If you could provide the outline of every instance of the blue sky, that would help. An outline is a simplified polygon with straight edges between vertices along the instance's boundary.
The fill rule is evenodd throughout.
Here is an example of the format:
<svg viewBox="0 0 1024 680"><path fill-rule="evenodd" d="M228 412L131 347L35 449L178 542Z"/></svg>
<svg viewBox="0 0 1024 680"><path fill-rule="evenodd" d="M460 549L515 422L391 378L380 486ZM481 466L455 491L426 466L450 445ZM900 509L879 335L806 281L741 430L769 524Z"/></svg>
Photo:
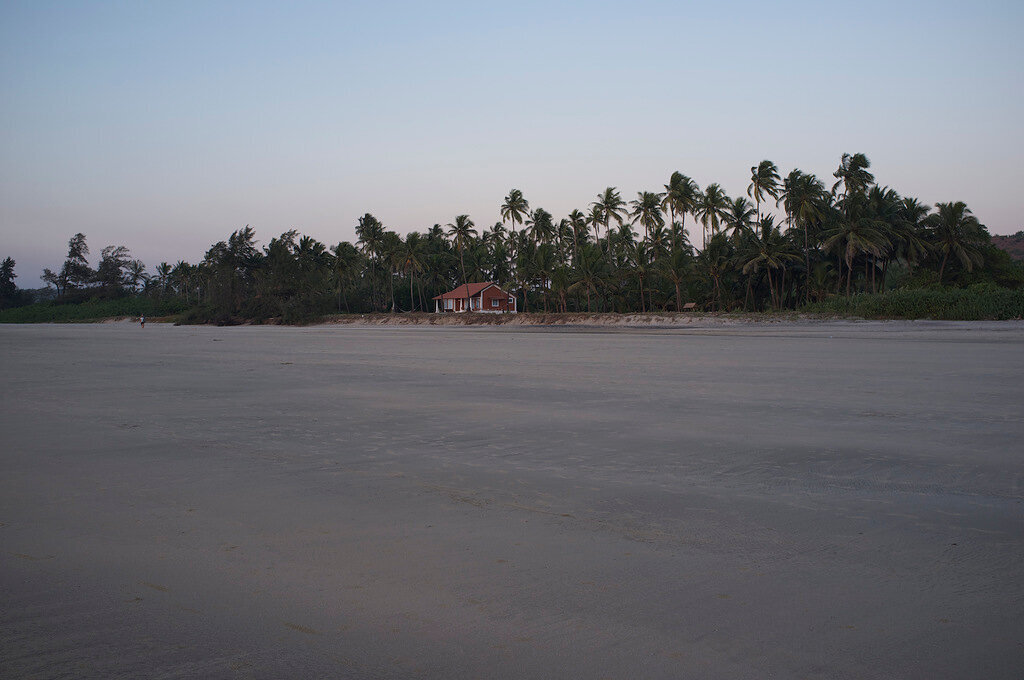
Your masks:
<svg viewBox="0 0 1024 680"><path fill-rule="evenodd" d="M37 2L0 3L0 255L16 258L20 286L35 286L42 266L58 267L72 233L85 232L95 256L105 244L126 245L151 268L162 260L199 260L209 245L249 223L263 242L291 227L329 243L353 239L357 217L368 211L402 234L468 213L480 227L497 222L500 201L512 186L558 217L586 205L607 185L631 199L640 190L660 189L674 169L692 176L701 186L719 181L732 196L746 192L750 166L768 157L785 173L797 166L830 182L842 152L865 152L880 183L928 203L963 199L994 234L1024 228L1020 212L1024 107L1024 8L1013 2L778 2L491 3Z"/></svg>

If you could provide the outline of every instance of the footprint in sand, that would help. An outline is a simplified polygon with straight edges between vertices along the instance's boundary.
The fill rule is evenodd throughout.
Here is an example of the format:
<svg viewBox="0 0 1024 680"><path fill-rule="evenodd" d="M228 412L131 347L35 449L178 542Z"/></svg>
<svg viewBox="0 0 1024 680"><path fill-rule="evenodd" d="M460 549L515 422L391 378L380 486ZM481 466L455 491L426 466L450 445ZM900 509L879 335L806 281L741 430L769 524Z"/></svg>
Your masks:
<svg viewBox="0 0 1024 680"><path fill-rule="evenodd" d="M285 626L293 630L304 633L310 635L320 635L321 633L315 629L300 625L288 622L284 622Z"/></svg>
<svg viewBox="0 0 1024 680"><path fill-rule="evenodd" d="M140 584L155 590L162 592L170 592L169 588L161 585L143 581Z"/></svg>

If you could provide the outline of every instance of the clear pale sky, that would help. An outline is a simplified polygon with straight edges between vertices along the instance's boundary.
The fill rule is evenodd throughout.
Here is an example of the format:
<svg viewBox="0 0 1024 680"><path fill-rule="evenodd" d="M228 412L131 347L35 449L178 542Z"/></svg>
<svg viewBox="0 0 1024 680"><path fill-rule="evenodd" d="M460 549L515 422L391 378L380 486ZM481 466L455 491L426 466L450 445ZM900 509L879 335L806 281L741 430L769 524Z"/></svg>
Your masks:
<svg viewBox="0 0 1024 680"><path fill-rule="evenodd" d="M402 234L468 213L480 228L498 222L501 200L513 186L558 218L589 203L605 186L616 186L628 200L641 190L660 190L675 169L691 176L702 186L718 181L732 195L745 194L751 164L771 158L785 175L795 167L818 174L830 186L842 152L867 153L879 182L925 202L964 200L993 234L1024 229L1020 208L1024 173L1024 2L957 2L539 2L44 2L0 2L0 257L14 257L20 287L36 287L42 266L59 267L70 235L87 234L94 264L103 245L125 245L151 269L161 261L199 261L210 245L249 223L262 243L292 227L330 244L353 239L357 218L368 211Z"/></svg>

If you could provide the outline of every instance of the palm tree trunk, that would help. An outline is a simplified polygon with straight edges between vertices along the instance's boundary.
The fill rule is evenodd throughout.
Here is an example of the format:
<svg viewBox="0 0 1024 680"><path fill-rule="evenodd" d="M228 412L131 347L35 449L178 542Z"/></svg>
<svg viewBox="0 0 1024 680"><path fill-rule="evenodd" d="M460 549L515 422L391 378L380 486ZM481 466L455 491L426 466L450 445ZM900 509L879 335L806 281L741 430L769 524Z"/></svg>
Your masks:
<svg viewBox="0 0 1024 680"><path fill-rule="evenodd" d="M949 251L947 250L944 254L940 268L939 275L939 285L942 285L944 270L947 262Z"/></svg>
<svg viewBox="0 0 1024 680"><path fill-rule="evenodd" d="M810 277L809 260L808 237L808 233L806 220L804 226L805 256L806 296L806 303L810 304Z"/></svg>
<svg viewBox="0 0 1024 680"><path fill-rule="evenodd" d="M460 246L460 263L463 276L463 282L465 287L466 299L464 311L467 312L469 311L469 307L470 301L468 291L468 283L465 270L464 261L463 250Z"/></svg>
<svg viewBox="0 0 1024 680"><path fill-rule="evenodd" d="M389 291L391 299L391 305L390 312L394 313L396 309L396 304L394 290L394 270L389 267L388 275L389 285Z"/></svg>

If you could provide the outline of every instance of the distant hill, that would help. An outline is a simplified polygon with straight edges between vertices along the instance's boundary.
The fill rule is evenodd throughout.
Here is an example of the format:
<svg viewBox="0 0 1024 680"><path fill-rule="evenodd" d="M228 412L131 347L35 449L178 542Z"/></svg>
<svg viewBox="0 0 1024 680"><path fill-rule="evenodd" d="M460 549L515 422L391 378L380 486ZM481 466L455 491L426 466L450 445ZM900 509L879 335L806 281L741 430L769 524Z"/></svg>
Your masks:
<svg viewBox="0 0 1024 680"><path fill-rule="evenodd" d="M1008 252L1014 260L1024 261L1024 231L1019 231L1012 235L1005 236L1001 235L993 235L991 238L994 245Z"/></svg>

